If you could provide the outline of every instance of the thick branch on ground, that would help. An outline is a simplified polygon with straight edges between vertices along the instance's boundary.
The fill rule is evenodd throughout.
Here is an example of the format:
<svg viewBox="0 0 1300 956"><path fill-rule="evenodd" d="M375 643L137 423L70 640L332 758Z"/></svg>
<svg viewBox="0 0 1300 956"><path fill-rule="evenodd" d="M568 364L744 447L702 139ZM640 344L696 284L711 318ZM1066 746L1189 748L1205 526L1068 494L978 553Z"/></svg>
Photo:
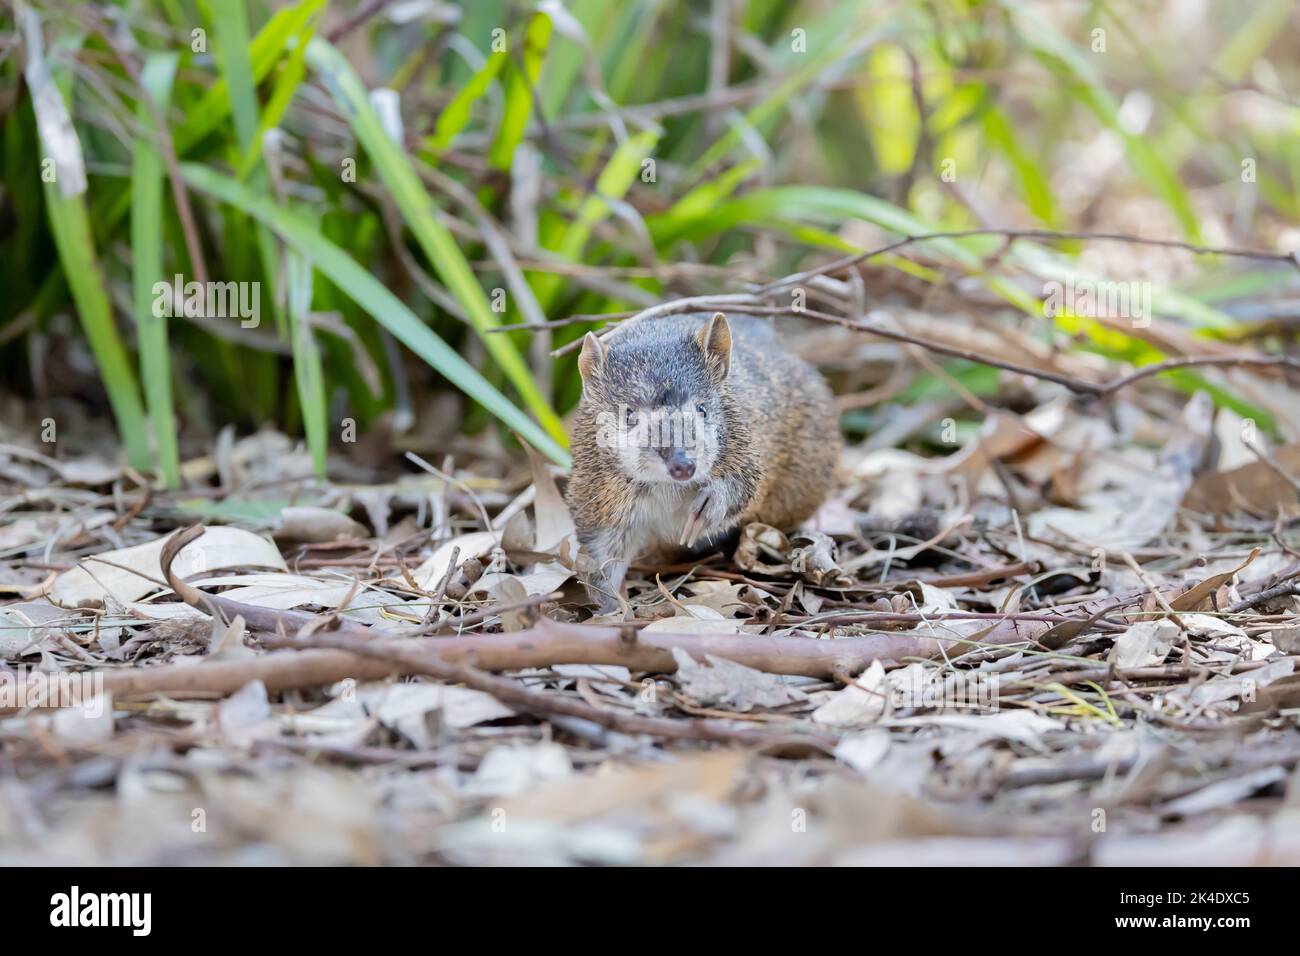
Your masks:
<svg viewBox="0 0 1300 956"><path fill-rule="evenodd" d="M735 727L721 720L692 718L676 719L647 717L595 706L575 697L532 689L512 679L495 676L472 666L447 662L441 646L414 648L409 641L369 641L348 635L318 634L305 639L287 642L334 649L377 662L393 665L404 673L421 674L450 683L457 683L488 693L506 705L538 715L560 715L589 721L607 729L629 734L648 734L663 738L700 740L746 744L810 743L833 744L833 737L803 732L795 734Z"/></svg>
<svg viewBox="0 0 1300 956"><path fill-rule="evenodd" d="M995 619L979 634L946 634L941 618L918 631L827 639L749 635L638 633L631 627L603 627L561 623L542 618L535 626L518 632L425 638L400 637L341 619L254 606L200 591L179 578L170 567L178 551L202 534L203 526L193 526L175 534L162 551L161 566L169 585L187 604L230 620L240 615L252 630L281 635L270 642L284 649L249 659L104 670L104 689L118 697L149 695L227 695L258 679L272 691L319 686L350 678L366 681L396 674L422 674L483 690L512 705L537 713L564 713L599 722L605 718L574 712L569 699L531 691L525 701L517 683L483 673L564 664L622 665L635 672L670 673L677 669L672 650L681 649L700 661L709 654L771 673L847 680L877 660L893 662L1017 644L1053 647L1077 635L1107 612L1133 602L1133 594L1072 607L1073 614L1035 620ZM684 735L697 739L721 730L697 727Z"/></svg>

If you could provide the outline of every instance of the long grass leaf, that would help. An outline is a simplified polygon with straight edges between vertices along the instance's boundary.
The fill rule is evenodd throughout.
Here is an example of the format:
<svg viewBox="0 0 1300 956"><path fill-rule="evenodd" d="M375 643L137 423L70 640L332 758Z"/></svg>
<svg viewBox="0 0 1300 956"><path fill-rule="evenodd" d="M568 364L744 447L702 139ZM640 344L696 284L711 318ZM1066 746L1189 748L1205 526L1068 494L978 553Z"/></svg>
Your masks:
<svg viewBox="0 0 1300 956"><path fill-rule="evenodd" d="M571 261L579 261L594 226L608 214L611 201L621 200L641 171L644 160L650 156L660 135L658 130L646 130L629 137L618 146L598 178L593 192L584 198L573 221L562 227L563 231L554 247L562 257ZM563 284L562 277L554 273L542 273L535 283L538 299L544 309L550 309Z"/></svg>
<svg viewBox="0 0 1300 956"><path fill-rule="evenodd" d="M260 83L282 57L292 37L298 35L311 17L324 6L326 0L300 0L295 4L277 11L247 45L247 59L252 83ZM223 122L231 109L226 77L222 77L207 90L197 105L187 111L187 119L174 132L174 143L178 154L184 154ZM219 10L240 0L219 0L214 6Z"/></svg>
<svg viewBox="0 0 1300 956"><path fill-rule="evenodd" d="M94 249L88 216L81 197L63 198L56 184L47 183L44 187L49 221L65 276L103 380L130 463L136 468L149 469L151 461L143 408L136 380L129 363L127 352L113 322L103 274Z"/></svg>
<svg viewBox="0 0 1300 956"><path fill-rule="evenodd" d="M831 7L824 23L805 32L814 45L809 51L792 56L782 53L781 58L786 62L797 62L802 64L782 80L770 94L747 112L742 124L732 124L691 166L691 174L699 175L727 155L742 138L744 128L761 128L773 122L794 96L828 70L830 66L855 51L866 48L876 36L884 35L887 31L881 28L864 31L853 23L861 14L855 4L839 4Z"/></svg>
<svg viewBox="0 0 1300 956"><path fill-rule="evenodd" d="M542 65L552 32L552 21L544 13L536 13L530 19L525 32L522 67L509 70L506 81L505 103L497 134L489 149L488 160L493 167L504 170L510 167L515 149L522 140L533 108L533 102Z"/></svg>
<svg viewBox="0 0 1300 956"><path fill-rule="evenodd" d="M276 80L271 96L261 116L255 135L246 147L239 169L240 178L246 178L260 159L262 140L267 131L279 125L304 78L306 69L305 56L307 45L316 30L310 22L291 40L292 50Z"/></svg>
<svg viewBox="0 0 1300 956"><path fill-rule="evenodd" d="M225 83L236 133L241 147L246 148L252 143L258 127L257 101L249 49L248 23L246 5L241 0L214 4L212 10L215 41L213 53L221 76Z"/></svg>
<svg viewBox="0 0 1300 956"><path fill-rule="evenodd" d="M289 319L291 323L295 376L304 429L316 474L323 479L326 473L327 433L327 400L321 356L310 325L310 311L313 287L313 265L295 250L290 248L286 255L286 283Z"/></svg>
<svg viewBox="0 0 1300 956"><path fill-rule="evenodd" d="M363 85L353 69L334 47L318 37L308 46L308 63L320 74L351 123L357 137L371 159L421 248L451 293L456 297L492 356L536 418L553 438L562 443L568 441L563 424L539 389L526 363L509 337L489 331L501 324L451 231L441 221L433 200L425 189L406 154L387 134L369 101Z"/></svg>
<svg viewBox="0 0 1300 956"><path fill-rule="evenodd" d="M183 164L183 177L195 188L237 208L267 225L284 241L312 260L321 273L396 337L472 399L557 463L567 466L570 458L564 448L510 401L424 323L406 305L345 252L323 236L312 224L236 181L200 164Z"/></svg>
<svg viewBox="0 0 1300 956"><path fill-rule="evenodd" d="M469 122L474 104L483 97L509 58L509 51L502 50L491 53L485 63L455 95L438 116L433 134L425 139L425 145L436 154L445 151Z"/></svg>
<svg viewBox="0 0 1300 956"><path fill-rule="evenodd" d="M46 67L39 16L29 8L21 8L27 63L25 70L42 143L42 157L63 157L64 169L55 162L53 180L41 176L47 216L63 272L107 393L130 465L148 470L151 458L142 402L126 349L114 324L104 275L97 257L85 201L84 157L67 107L72 76L65 67L53 71ZM80 46L80 38L69 38L64 46Z"/></svg>
<svg viewBox="0 0 1300 956"><path fill-rule="evenodd" d="M867 73L870 80L855 91L880 172L888 176L897 176L908 171L912 166L920 138L922 121L917 108L908 74L908 58L903 48L895 44L881 44L873 50L867 61Z"/></svg>
<svg viewBox="0 0 1300 956"><path fill-rule="evenodd" d="M1020 141L1007 115L995 106L989 104L982 117L985 137L1004 153L1020 181L1025 204L1038 219L1049 227L1057 227L1059 219L1051 186L1048 177Z"/></svg>
<svg viewBox="0 0 1300 956"><path fill-rule="evenodd" d="M254 157L247 173L253 188L262 193L268 192L267 172L257 164L261 154L259 110L256 89L252 79L253 69L249 54L250 42L246 8L242 1L216 4L213 12L215 36L214 55L228 91L238 150L246 157ZM271 232L263 225L256 226L256 240L263 278L280 335L288 333L286 317L274 288L278 280L277 252Z"/></svg>
<svg viewBox="0 0 1300 956"><path fill-rule="evenodd" d="M164 487L176 488L180 481L178 448L173 404L170 356L167 319L154 311L154 284L163 280L163 167L161 154L153 139L159 132L154 128L151 110L142 102L136 114L143 133L135 140L131 182L132 207L130 228L133 265L133 287L142 380L152 428L157 465ZM152 99L160 115L166 112L178 58L174 53L155 53L147 58L141 74L144 95Z"/></svg>
<svg viewBox="0 0 1300 956"><path fill-rule="evenodd" d="M1002 0L1015 14L1019 34L1034 55L1056 74L1068 76L1077 81L1070 86L1082 102L1123 141L1132 168L1162 199L1177 219L1188 240L1197 243L1203 242L1199 218L1190 197L1176 176L1147 139L1130 131L1120 120L1119 106L1075 45L1066 40L1048 20L1015 0Z"/></svg>

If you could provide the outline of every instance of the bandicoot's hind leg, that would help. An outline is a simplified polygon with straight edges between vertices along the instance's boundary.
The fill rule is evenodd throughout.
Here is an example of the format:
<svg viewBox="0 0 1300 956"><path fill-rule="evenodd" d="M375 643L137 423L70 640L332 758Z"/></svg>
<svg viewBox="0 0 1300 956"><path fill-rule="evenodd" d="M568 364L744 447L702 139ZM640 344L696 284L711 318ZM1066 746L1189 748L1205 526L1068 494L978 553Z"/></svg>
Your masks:
<svg viewBox="0 0 1300 956"><path fill-rule="evenodd" d="M702 558L717 552L722 552L730 561L740 540L742 528L738 523L704 536L690 552L692 558Z"/></svg>

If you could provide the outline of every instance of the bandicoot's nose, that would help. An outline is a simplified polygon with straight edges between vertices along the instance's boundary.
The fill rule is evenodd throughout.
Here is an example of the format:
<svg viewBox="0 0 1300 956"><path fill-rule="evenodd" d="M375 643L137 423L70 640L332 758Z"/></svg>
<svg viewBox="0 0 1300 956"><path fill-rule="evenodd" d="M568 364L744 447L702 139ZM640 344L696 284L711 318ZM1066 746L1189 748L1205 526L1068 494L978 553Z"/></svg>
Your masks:
<svg viewBox="0 0 1300 956"><path fill-rule="evenodd" d="M685 454L681 448L673 448L666 457L666 465L669 475L674 479L683 481L692 477L695 471L695 462Z"/></svg>

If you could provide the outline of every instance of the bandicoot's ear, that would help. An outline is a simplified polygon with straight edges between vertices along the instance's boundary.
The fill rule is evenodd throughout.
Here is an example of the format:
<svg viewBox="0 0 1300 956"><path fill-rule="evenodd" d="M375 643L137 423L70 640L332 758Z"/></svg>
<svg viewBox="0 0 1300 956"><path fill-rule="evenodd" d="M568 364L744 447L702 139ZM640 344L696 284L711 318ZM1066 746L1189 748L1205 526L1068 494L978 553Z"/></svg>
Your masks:
<svg viewBox="0 0 1300 956"><path fill-rule="evenodd" d="M724 313L718 312L713 315L708 324L700 329L696 336L698 342L707 360L721 371L721 378L726 378L729 373L732 343L731 329Z"/></svg>
<svg viewBox="0 0 1300 956"><path fill-rule="evenodd" d="M586 382L603 368L607 355L607 349L592 332L588 332L584 338L578 361L578 366L582 379Z"/></svg>

